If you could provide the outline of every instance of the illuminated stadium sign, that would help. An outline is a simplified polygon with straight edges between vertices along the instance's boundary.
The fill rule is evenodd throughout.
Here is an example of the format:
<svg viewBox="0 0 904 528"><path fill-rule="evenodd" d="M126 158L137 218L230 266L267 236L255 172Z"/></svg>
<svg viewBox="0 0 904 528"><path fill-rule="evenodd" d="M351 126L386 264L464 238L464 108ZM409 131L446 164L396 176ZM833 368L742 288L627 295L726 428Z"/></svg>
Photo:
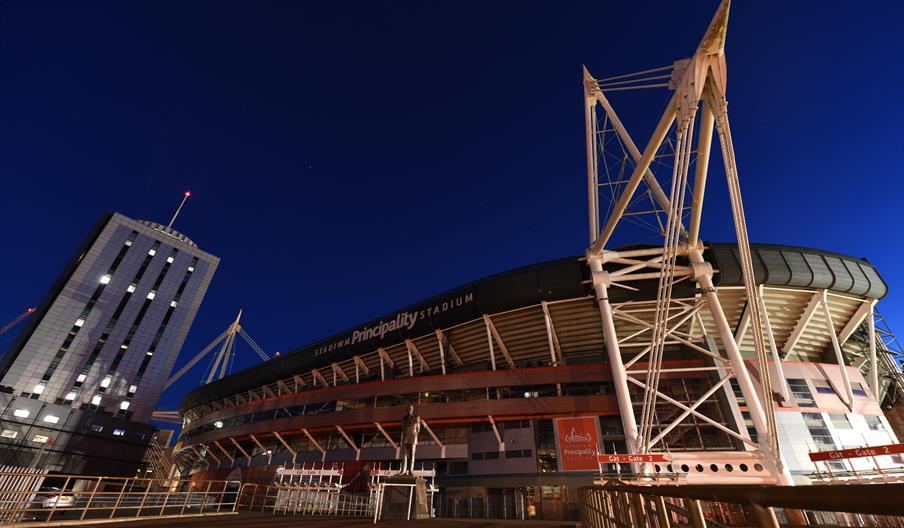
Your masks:
<svg viewBox="0 0 904 528"><path fill-rule="evenodd" d="M565 471L590 471L598 469L597 456L599 452L598 433L598 424L596 416L583 416L585 417L563 418L555 420L558 445L560 470Z"/></svg>
<svg viewBox="0 0 904 528"><path fill-rule="evenodd" d="M376 339L382 340L387 334L399 330L413 331L419 321L427 320L432 317L469 304L474 303L474 293L468 293L446 299L422 308L417 308L410 311L402 311L397 313L394 318L382 319L374 323L370 323L338 339L318 348L314 352L314 357L348 346L366 342Z"/></svg>

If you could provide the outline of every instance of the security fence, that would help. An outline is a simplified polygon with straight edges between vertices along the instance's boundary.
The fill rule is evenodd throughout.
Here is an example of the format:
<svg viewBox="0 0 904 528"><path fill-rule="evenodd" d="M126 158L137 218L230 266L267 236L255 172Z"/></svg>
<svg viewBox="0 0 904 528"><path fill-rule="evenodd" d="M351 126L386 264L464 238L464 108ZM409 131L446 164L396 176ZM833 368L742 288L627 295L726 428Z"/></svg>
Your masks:
<svg viewBox="0 0 904 528"><path fill-rule="evenodd" d="M372 495L347 493L334 486L313 484L309 485L287 485L283 484L263 485L248 483L243 485L239 494L237 509L241 511L251 511L287 515L320 516L364 517L372 516L374 512Z"/></svg>
<svg viewBox="0 0 904 528"><path fill-rule="evenodd" d="M581 512L584 523L588 528L655 527L690 526L694 528L715 527L844 526L869 527L904 527L904 484L854 484L843 486L761 486L757 485L683 486L666 485L656 486L639 486L610 481L603 485L579 489Z"/></svg>

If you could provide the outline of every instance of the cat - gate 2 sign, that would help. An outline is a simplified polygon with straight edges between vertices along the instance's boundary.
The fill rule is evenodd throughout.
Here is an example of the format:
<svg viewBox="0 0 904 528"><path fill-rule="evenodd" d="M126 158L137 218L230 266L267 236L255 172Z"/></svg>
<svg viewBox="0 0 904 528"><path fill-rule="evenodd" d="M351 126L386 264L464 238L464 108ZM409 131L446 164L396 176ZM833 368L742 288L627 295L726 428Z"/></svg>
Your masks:
<svg viewBox="0 0 904 528"><path fill-rule="evenodd" d="M558 465L560 471L598 471L599 467L597 457L600 451L599 442L600 435L598 418L594 416L559 418L554 420L558 453Z"/></svg>

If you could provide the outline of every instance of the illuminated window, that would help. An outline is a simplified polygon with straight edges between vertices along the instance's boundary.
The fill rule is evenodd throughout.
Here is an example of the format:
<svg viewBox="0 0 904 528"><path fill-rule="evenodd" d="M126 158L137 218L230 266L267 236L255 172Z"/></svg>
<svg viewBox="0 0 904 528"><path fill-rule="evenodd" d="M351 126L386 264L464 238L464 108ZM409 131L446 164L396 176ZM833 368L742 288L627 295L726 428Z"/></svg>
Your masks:
<svg viewBox="0 0 904 528"><path fill-rule="evenodd" d="M194 267L193 266L189 266L187 269L188 272L192 272L194 271Z"/></svg>
<svg viewBox="0 0 904 528"><path fill-rule="evenodd" d="M131 246L132 244L132 240L126 240L125 243L126 246Z"/></svg>
<svg viewBox="0 0 904 528"><path fill-rule="evenodd" d="M86 374L83 373L78 376L76 381L79 383L83 383L84 382L86 378Z"/></svg>
<svg viewBox="0 0 904 528"><path fill-rule="evenodd" d="M38 395L42 394L45 388L45 384L37 384L33 389L33 393Z"/></svg>
<svg viewBox="0 0 904 528"><path fill-rule="evenodd" d="M124 436L125 434L125 430L123 429L114 429L113 434L115 436Z"/></svg>
<svg viewBox="0 0 904 528"><path fill-rule="evenodd" d="M91 431L96 432L102 432L103 430L103 426L98 424L92 424L90 427Z"/></svg>
<svg viewBox="0 0 904 528"><path fill-rule="evenodd" d="M173 300L173 302L172 300L170 306L174 308L177 306L177 301Z"/></svg>
<svg viewBox="0 0 904 528"><path fill-rule="evenodd" d="M92 405L98 405L101 403L101 399L102 399L101 395L97 394L98 395L93 396L91 402Z"/></svg>
<svg viewBox="0 0 904 528"><path fill-rule="evenodd" d="M150 291L147 295L147 299L152 300L153 300L155 296L155 292L154 291Z"/></svg>
<svg viewBox="0 0 904 528"><path fill-rule="evenodd" d="M106 388L110 385L112 378L111 376L107 376L101 381L100 386L104 388Z"/></svg>
<svg viewBox="0 0 904 528"><path fill-rule="evenodd" d="M126 410L129 408L130 404L130 402L128 401L123 401L122 403L121 401L120 408L122 410Z"/></svg>
<svg viewBox="0 0 904 528"><path fill-rule="evenodd" d="M84 326L85 320L80 318L75 322L75 326L80 327Z"/></svg>
<svg viewBox="0 0 904 528"><path fill-rule="evenodd" d="M33 442L43 444L49 441L49 437L44 435L36 434L32 439Z"/></svg>
<svg viewBox="0 0 904 528"><path fill-rule="evenodd" d="M44 422L55 424L59 422L60 418L58 416L52 415L45 415L43 419Z"/></svg>
<svg viewBox="0 0 904 528"><path fill-rule="evenodd" d="M111 278L111 276L109 275L105 275L101 277L100 282L102 284L107 284L110 282Z"/></svg>
<svg viewBox="0 0 904 528"><path fill-rule="evenodd" d="M219 429L223 427L223 422L221 421L216 421L214 424L215 427Z"/></svg>
<svg viewBox="0 0 904 528"><path fill-rule="evenodd" d="M130 284L127 288L127 292L131 293L135 291L136 287L135 284Z"/></svg>
<svg viewBox="0 0 904 528"><path fill-rule="evenodd" d="M16 409L13 413L15 417L22 418L28 418L30 415L30 411L29 411L25 409Z"/></svg>
<svg viewBox="0 0 904 528"><path fill-rule="evenodd" d="M76 392L72 391L73 392L69 392L65 397L65 400L68 401L73 401L76 397Z"/></svg>
<svg viewBox="0 0 904 528"><path fill-rule="evenodd" d="M172 256L169 256L166 260L167 263L173 263L174 259Z"/></svg>
<svg viewBox="0 0 904 528"><path fill-rule="evenodd" d="M154 256L156 253L156 249L153 248L149 250L148 253L150 256Z"/></svg>
<svg viewBox="0 0 904 528"><path fill-rule="evenodd" d="M9 429L4 429L0 435L0 437L10 439L15 439L18 435L18 431L8 430Z"/></svg>
<svg viewBox="0 0 904 528"><path fill-rule="evenodd" d="M130 394L134 394L137 390L137 385L131 385L129 388L128 393Z"/></svg>

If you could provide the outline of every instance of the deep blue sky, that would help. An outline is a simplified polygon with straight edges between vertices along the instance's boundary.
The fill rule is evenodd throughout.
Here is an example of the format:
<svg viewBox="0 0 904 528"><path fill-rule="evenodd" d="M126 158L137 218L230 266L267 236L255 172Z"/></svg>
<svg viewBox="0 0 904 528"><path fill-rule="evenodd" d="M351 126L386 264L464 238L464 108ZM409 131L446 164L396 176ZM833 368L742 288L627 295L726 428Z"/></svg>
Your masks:
<svg viewBox="0 0 904 528"><path fill-rule="evenodd" d="M512 267L583 252L587 238L581 64L603 77L665 65L692 54L718 2L595 1L591 2L271 2L0 3L0 224L3 234L1 321L6 321L39 300L100 213L115 210L135 218L167 222L186 188L195 193L175 226L223 260L186 343L180 364L216 336L243 307L245 329L269 352L286 351L459 284ZM901 109L904 4L897 2L737 2L732 8L728 45L730 109L751 240L809 246L870 258L892 289L880 306L898 332L904 332L904 238L902 234L904 114ZM643 145L668 97L666 90L611 98L637 141ZM734 238L717 154L704 216L704 238L722 241ZM183 393L200 383L200 368L163 396L162 406L174 409ZM255 361L249 349L241 348L240 365Z"/></svg>

